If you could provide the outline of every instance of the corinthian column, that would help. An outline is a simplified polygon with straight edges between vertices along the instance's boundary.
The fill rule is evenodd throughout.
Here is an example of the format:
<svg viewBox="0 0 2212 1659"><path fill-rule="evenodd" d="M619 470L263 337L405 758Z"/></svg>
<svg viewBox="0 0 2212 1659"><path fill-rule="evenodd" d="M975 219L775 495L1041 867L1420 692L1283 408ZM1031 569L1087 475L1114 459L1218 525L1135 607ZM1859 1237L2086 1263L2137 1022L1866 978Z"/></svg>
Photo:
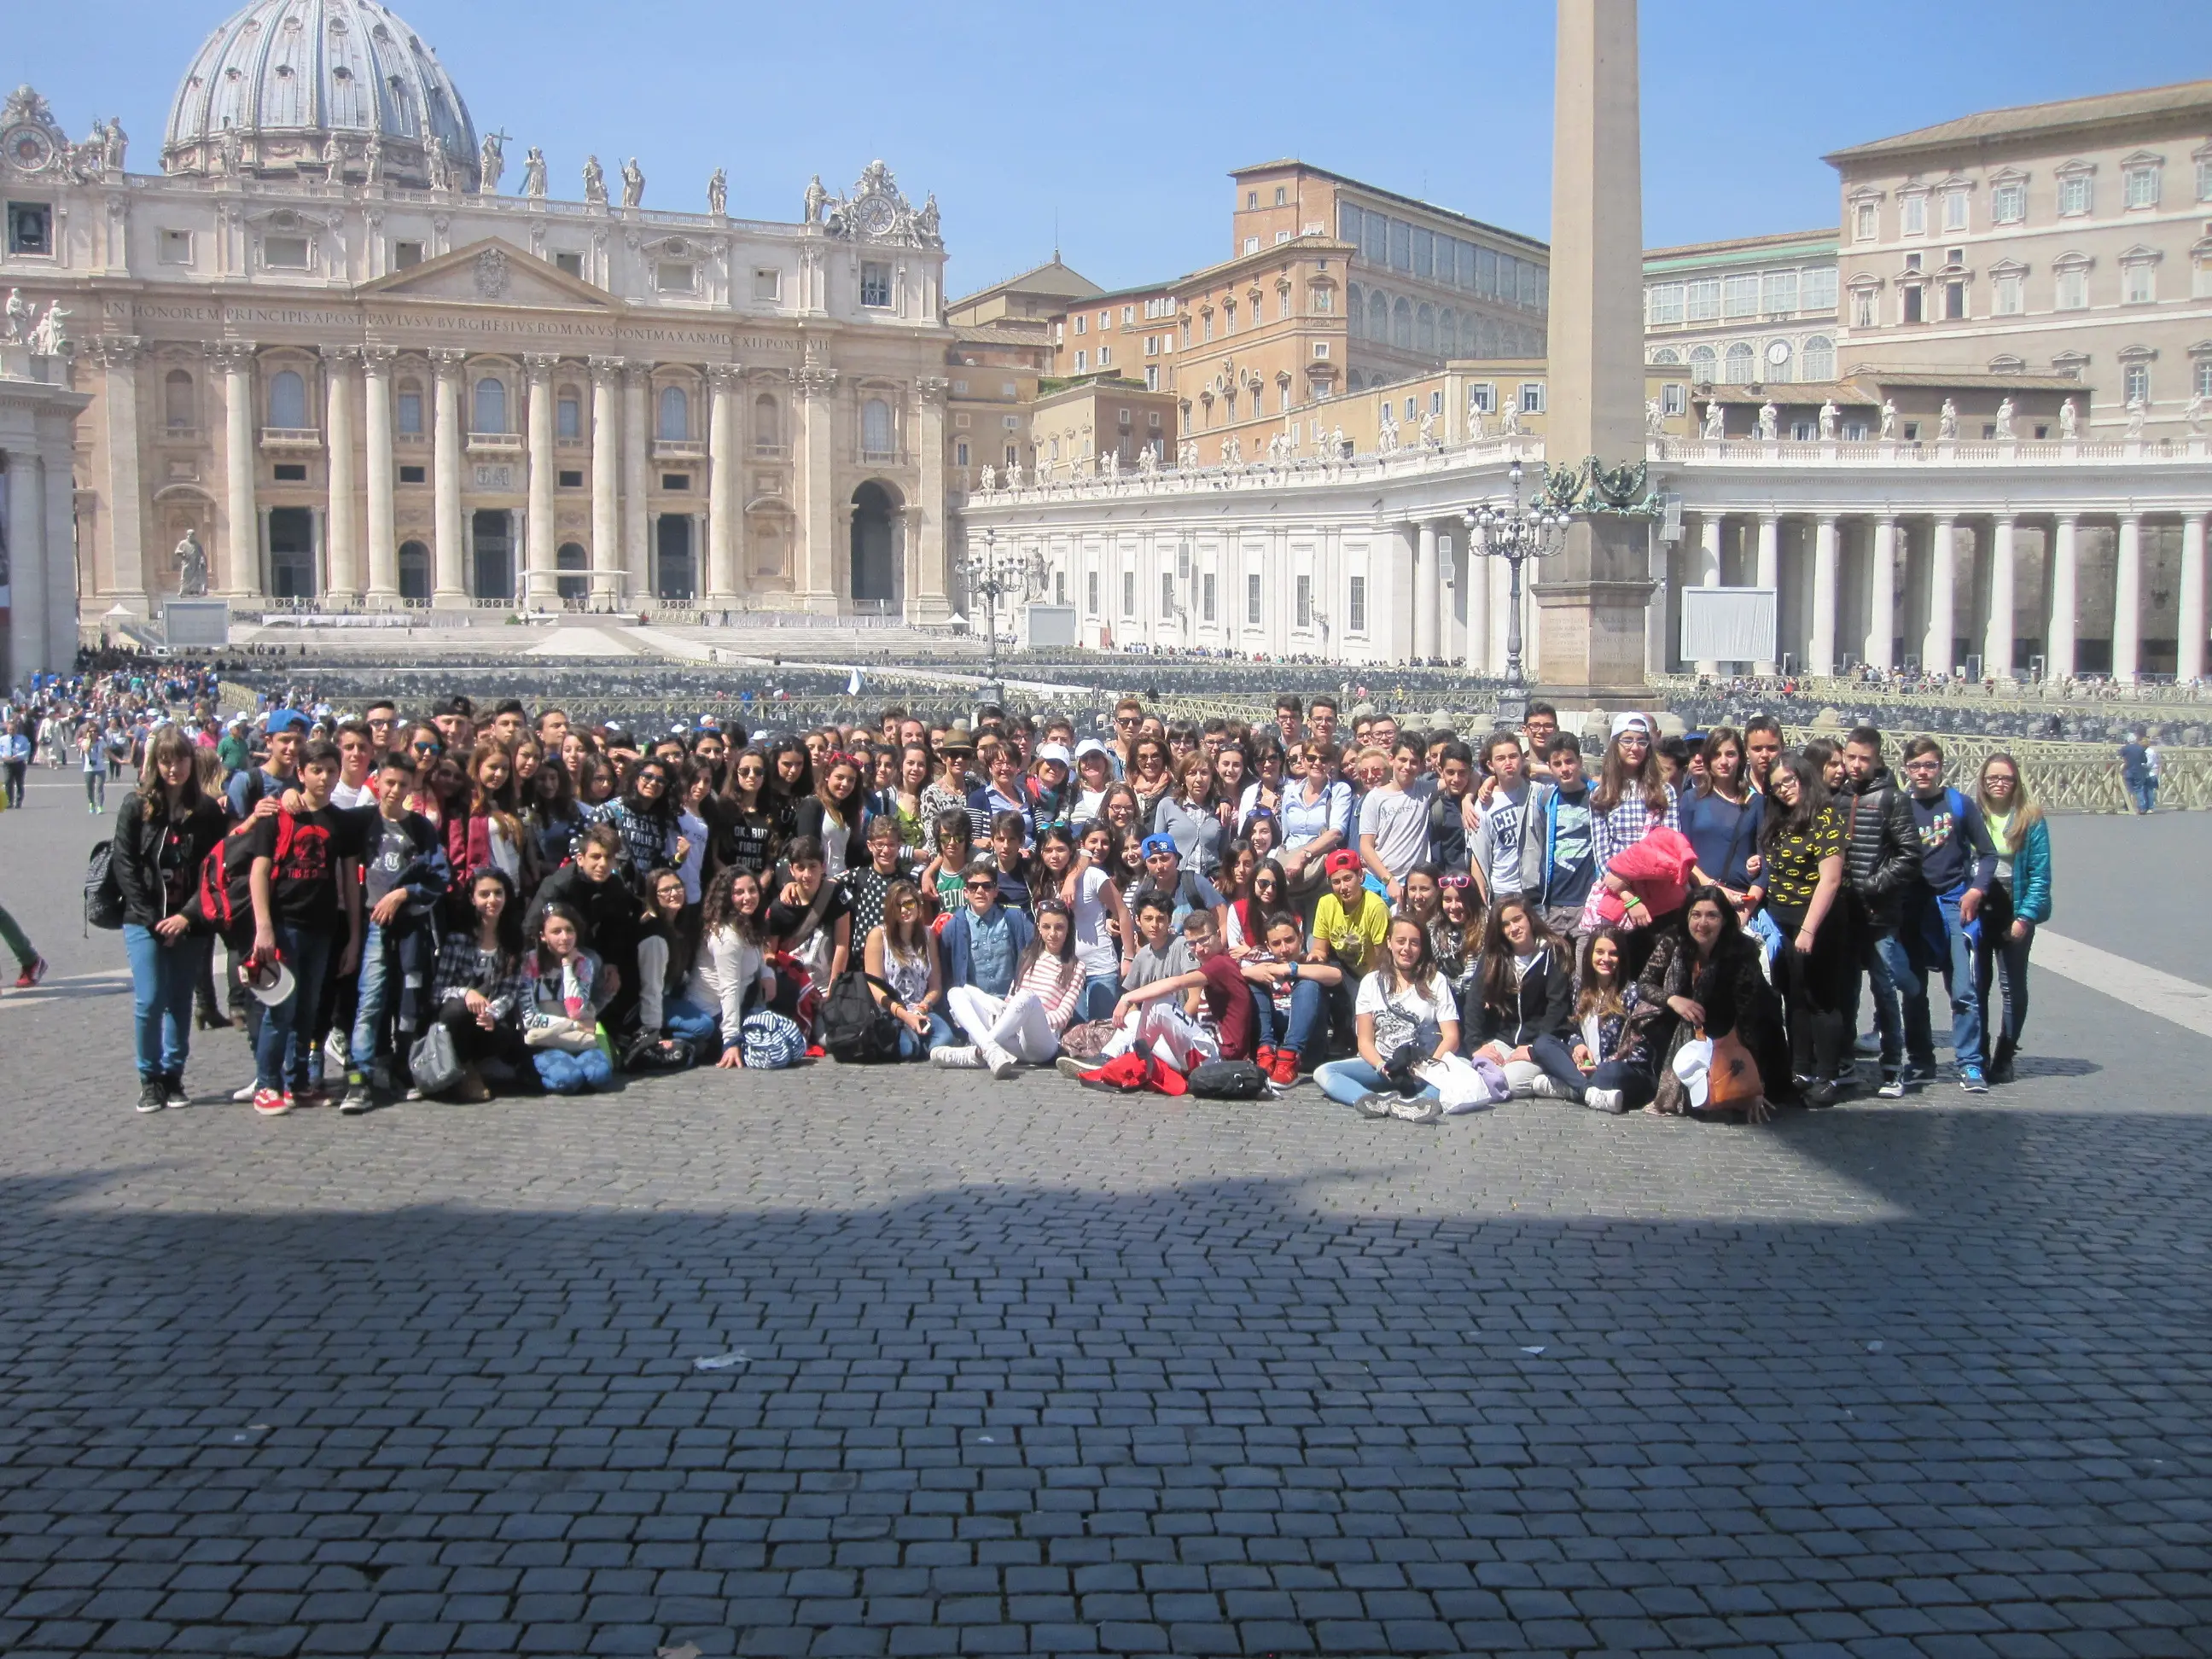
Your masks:
<svg viewBox="0 0 2212 1659"><path fill-rule="evenodd" d="M738 364L710 364L706 370L709 388L709 514L705 605L711 609L728 609L735 604L738 581L736 526L742 507L742 480L738 455L738 392L743 370Z"/></svg>
<svg viewBox="0 0 2212 1659"><path fill-rule="evenodd" d="M533 606L548 600L556 592L557 529L555 505L556 471L552 376L560 359L555 355L530 354L523 359L530 380L527 418L528 473L526 600Z"/></svg>
<svg viewBox="0 0 2212 1659"><path fill-rule="evenodd" d="M630 362L624 366L623 441L623 559L626 570L630 605L640 605L651 597L648 537L648 478L647 393L653 368L649 362Z"/></svg>
<svg viewBox="0 0 2212 1659"><path fill-rule="evenodd" d="M331 596L340 600L358 599L363 589L357 511L359 481L355 447L352 363L358 354L354 347L323 345L326 386L325 440L328 455L328 566Z"/></svg>
<svg viewBox="0 0 2212 1659"><path fill-rule="evenodd" d="M253 362L255 348L251 342L225 342L214 348L214 356L224 376L226 471L226 526L224 568L221 574L220 591L244 598L260 593L258 520L255 489Z"/></svg>
<svg viewBox="0 0 2212 1659"><path fill-rule="evenodd" d="M836 567L839 529L844 521L833 491L836 370L817 366L797 370L794 378L799 399L799 471L800 480L802 553L800 603L809 610L836 615L840 608Z"/></svg>
<svg viewBox="0 0 2212 1659"><path fill-rule="evenodd" d="M945 541L945 492L944 418L949 381L939 376L923 376L916 385L920 499L910 504L907 515L906 553L909 572L904 589L908 623L942 622L950 614Z"/></svg>
<svg viewBox="0 0 2212 1659"><path fill-rule="evenodd" d="M594 604L612 606L621 603L619 530L621 441L618 400L623 364L619 358L593 357L588 361L592 383L592 596Z"/></svg>
<svg viewBox="0 0 2212 1659"><path fill-rule="evenodd" d="M112 581L118 598L137 609L151 610L153 584L149 580L144 547L145 489L140 465L140 410L137 374L142 341L136 336L102 336L93 343L92 354L103 369L102 399L106 427L107 502L110 521Z"/></svg>
<svg viewBox="0 0 2212 1659"><path fill-rule="evenodd" d="M434 453L434 605L465 608L468 603L461 508L462 430L460 388L466 353L459 349L439 349L431 352L435 378Z"/></svg>
<svg viewBox="0 0 2212 1659"><path fill-rule="evenodd" d="M368 598L372 604L390 605L398 598L394 501L395 482L390 370L397 354L393 347L372 345L362 349L366 416L367 529Z"/></svg>

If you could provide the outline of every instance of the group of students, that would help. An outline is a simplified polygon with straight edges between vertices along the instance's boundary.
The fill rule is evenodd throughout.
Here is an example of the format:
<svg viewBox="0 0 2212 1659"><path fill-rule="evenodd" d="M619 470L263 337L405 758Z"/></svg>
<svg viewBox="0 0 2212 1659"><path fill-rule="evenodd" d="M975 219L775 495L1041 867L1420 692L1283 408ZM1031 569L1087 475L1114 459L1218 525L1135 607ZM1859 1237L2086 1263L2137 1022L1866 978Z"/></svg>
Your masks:
<svg viewBox="0 0 2212 1659"><path fill-rule="evenodd" d="M321 720L281 706L213 749L176 725L154 728L112 846L136 995L142 1111L179 1104L192 1025L246 1025L256 1060L244 1097L265 1116L332 1098L349 1114L411 1095L610 1090L627 1073L782 1066L827 1055L1013 1073L1048 1064L1094 1083L1179 1091L1221 1062L1278 1091L1310 1075L1328 1096L1372 1115L1425 1119L1505 1097L1556 1097L1609 1111L1695 1109L1721 1097L1689 1062L1731 1036L1756 1060L1759 1088L1735 1110L1829 1103L1857 1077L1851 1032L1863 988L1872 994L1881 1094L1892 1098L1936 1076L1929 984L1945 979L1958 1082L1975 1091L2010 1073L2026 1008L2028 947L2050 905L2049 838L2016 763L1992 756L1969 792L1944 786L1941 746L1914 738L1897 781L1871 728L1787 751L1772 721L1662 741L1645 715L1616 716L1595 765L1547 706L1470 745L1328 697L1279 699L1273 724L1164 722L1124 698L1104 735L987 707L972 729L888 708L877 726L755 736L707 720L650 739L508 701L485 715L459 696L411 721L388 702ZM2004 1014L1986 1054L1980 1012L2001 992Z"/></svg>

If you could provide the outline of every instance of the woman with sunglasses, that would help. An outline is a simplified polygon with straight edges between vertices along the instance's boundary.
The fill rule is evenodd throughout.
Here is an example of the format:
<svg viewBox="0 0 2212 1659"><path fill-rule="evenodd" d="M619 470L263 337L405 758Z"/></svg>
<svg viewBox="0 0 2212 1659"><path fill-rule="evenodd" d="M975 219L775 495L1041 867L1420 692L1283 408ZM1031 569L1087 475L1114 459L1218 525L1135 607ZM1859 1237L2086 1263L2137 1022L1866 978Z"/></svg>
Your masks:
<svg viewBox="0 0 2212 1659"><path fill-rule="evenodd" d="M1329 853L1346 848L1352 829L1353 805L1350 787L1334 776L1340 753L1334 744L1308 743L1293 753L1291 762L1297 778L1282 792L1280 817L1284 843L1277 856L1288 884L1288 897L1309 924L1322 892L1325 861Z"/></svg>
<svg viewBox="0 0 2212 1659"><path fill-rule="evenodd" d="M1262 859L1247 842L1234 845L1226 863L1224 896L1228 897L1226 948L1239 957L1264 949L1267 920L1285 908L1285 884L1281 866L1271 860Z"/></svg>
<svg viewBox="0 0 2212 1659"><path fill-rule="evenodd" d="M433 773L445 752L444 738L434 725L422 721L408 727L400 745L415 762L416 781L404 799L404 809L419 814L441 827L446 811L444 800L433 787Z"/></svg>
<svg viewBox="0 0 2212 1659"><path fill-rule="evenodd" d="M1980 1004L1996 1035L1986 1078L1992 1084L2011 1083L2028 1003L2028 961L2035 929L2050 916L2051 860L2048 826L2014 756L2000 750L1984 762L1976 800L1996 855L1994 878L1983 897L1976 951L1976 974ZM2002 1018L1996 1018L1992 992L2002 988Z"/></svg>
<svg viewBox="0 0 2212 1659"><path fill-rule="evenodd" d="M1165 740L1140 736L1133 750L1131 773L1127 780L1137 801L1139 822L1150 834L1159 804L1169 798L1174 789L1170 751Z"/></svg>

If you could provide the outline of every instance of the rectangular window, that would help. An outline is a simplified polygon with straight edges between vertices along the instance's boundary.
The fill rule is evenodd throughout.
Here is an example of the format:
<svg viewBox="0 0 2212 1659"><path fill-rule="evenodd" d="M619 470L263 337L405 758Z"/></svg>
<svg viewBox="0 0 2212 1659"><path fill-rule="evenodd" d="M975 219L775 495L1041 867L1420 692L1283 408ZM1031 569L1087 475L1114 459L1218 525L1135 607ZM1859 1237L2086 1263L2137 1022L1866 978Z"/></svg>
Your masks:
<svg viewBox="0 0 2212 1659"><path fill-rule="evenodd" d="M556 268L568 276L581 280L584 276L584 255L580 252L556 252L552 258Z"/></svg>
<svg viewBox="0 0 2212 1659"><path fill-rule="evenodd" d="M1832 315L1836 310L1838 293L1838 271L1832 265L1806 269L1802 273L1800 310Z"/></svg>
<svg viewBox="0 0 2212 1659"><path fill-rule="evenodd" d="M1968 193L1964 189L1953 189L1944 191L1942 201L1942 227L1947 231L1964 231L1969 228Z"/></svg>
<svg viewBox="0 0 2212 1659"><path fill-rule="evenodd" d="M1146 368L1146 384L1148 391L1158 391L1158 365L1147 365Z"/></svg>
<svg viewBox="0 0 2212 1659"><path fill-rule="evenodd" d="M1174 617L1176 606L1175 592L1175 578L1172 571L1163 571L1161 574L1160 618L1164 621L1171 621Z"/></svg>
<svg viewBox="0 0 2212 1659"><path fill-rule="evenodd" d="M1797 308L1798 273L1794 270L1765 272L1763 276L1761 305L1763 312L1769 315L1794 313Z"/></svg>
<svg viewBox="0 0 2212 1659"><path fill-rule="evenodd" d="M1902 294L1903 308L1902 319L1906 324L1917 324L1924 321L1924 302L1923 288L1917 283L1905 288Z"/></svg>
<svg viewBox="0 0 2212 1659"><path fill-rule="evenodd" d="M2062 179L2059 188L2058 211L2063 217L2086 215L2091 212L2093 204L2092 179L2087 173L2077 173Z"/></svg>
<svg viewBox="0 0 2212 1659"><path fill-rule="evenodd" d="M1680 383L1666 383L1662 387L1662 412L1668 416L1679 416L1686 412L1686 387Z"/></svg>
<svg viewBox="0 0 2212 1659"><path fill-rule="evenodd" d="M1545 385L1540 381L1522 382L1519 388L1519 411L1523 414L1539 414L1544 412L1545 402Z"/></svg>
<svg viewBox="0 0 2212 1659"><path fill-rule="evenodd" d="M295 464L278 463L273 468L275 482L306 483L307 477L307 469L304 464Z"/></svg>
<svg viewBox="0 0 2212 1659"><path fill-rule="evenodd" d="M184 230L164 229L160 234L159 255L160 262L166 264L191 265L192 256L191 232Z"/></svg>
<svg viewBox="0 0 2212 1659"><path fill-rule="evenodd" d="M2057 275L2056 288L2056 307L2061 310L2085 309L2087 306L2087 280L2086 269L2075 267L2061 270Z"/></svg>
<svg viewBox="0 0 2212 1659"><path fill-rule="evenodd" d="M1684 285L1679 282L1652 284L1648 289L1648 321L1653 325L1677 324L1683 319Z"/></svg>
<svg viewBox="0 0 2212 1659"><path fill-rule="evenodd" d="M1410 273L1412 264L1412 226L1405 222L1392 219L1389 222L1389 263L1392 268L1400 271Z"/></svg>
<svg viewBox="0 0 2212 1659"><path fill-rule="evenodd" d="M1497 393L1495 383L1476 382L1469 386L1469 402L1472 408L1486 415L1497 413Z"/></svg>
<svg viewBox="0 0 2212 1659"><path fill-rule="evenodd" d="M557 487L563 489L582 489L585 484L585 474L582 469L559 469L556 474Z"/></svg>
<svg viewBox="0 0 2212 1659"><path fill-rule="evenodd" d="M1692 279L1685 284L1684 316L1687 321L1707 321L1718 319L1721 313L1721 281L1717 278Z"/></svg>
<svg viewBox="0 0 2212 1659"><path fill-rule="evenodd" d="M1133 571L1124 571L1122 611L1125 618L1134 620L1136 613L1136 574Z"/></svg>
<svg viewBox="0 0 2212 1659"><path fill-rule="evenodd" d="M309 242L306 237L271 236L264 239L263 251L264 265L270 269L306 270L309 263Z"/></svg>
<svg viewBox="0 0 2212 1659"><path fill-rule="evenodd" d="M403 270L416 267L424 262L424 245L419 240L400 240L393 244L393 269Z"/></svg>
<svg viewBox="0 0 2212 1659"><path fill-rule="evenodd" d="M2131 304L2154 303L2155 298L2154 266L2147 262L2128 265L2123 269L2123 283L2124 302Z"/></svg>
<svg viewBox="0 0 2212 1659"><path fill-rule="evenodd" d="M1078 349L1075 354L1074 368L1078 373L1086 372L1088 366L1088 355L1085 349Z"/></svg>
<svg viewBox="0 0 2212 1659"><path fill-rule="evenodd" d="M1337 240L1350 244L1356 251L1362 244L1362 216L1360 208L1349 203L1340 201L1338 205L1338 222Z"/></svg>
<svg viewBox="0 0 2212 1659"><path fill-rule="evenodd" d="M1876 325L1876 292L1872 287L1854 290L1852 313L1852 327L1869 330Z"/></svg>
<svg viewBox="0 0 2212 1659"><path fill-rule="evenodd" d="M2212 155L2198 158L2196 167L2197 198L2200 203L2212 202Z"/></svg>
<svg viewBox="0 0 2212 1659"><path fill-rule="evenodd" d="M692 485L690 473L663 473L660 478L662 490L669 492L688 492Z"/></svg>
<svg viewBox="0 0 2212 1659"><path fill-rule="evenodd" d="M397 429L400 434L418 436L424 431L423 398L419 392L401 391L396 398Z"/></svg>
<svg viewBox="0 0 2212 1659"><path fill-rule="evenodd" d="M891 303L890 267L886 262L864 262L861 268L860 305L872 308L888 308Z"/></svg>
<svg viewBox="0 0 2212 1659"><path fill-rule="evenodd" d="M1098 349L1097 361L1099 368L1103 369L1110 366L1110 359L1111 347L1103 344Z"/></svg>
<svg viewBox="0 0 2212 1659"><path fill-rule="evenodd" d="M6 205L8 253L18 256L52 256L54 252L52 228L52 207L47 203L9 201Z"/></svg>
<svg viewBox="0 0 2212 1659"><path fill-rule="evenodd" d="M1432 280L1434 276L1434 236L1428 229L1416 228L1413 234L1413 275L1425 280Z"/></svg>
<svg viewBox="0 0 2212 1659"><path fill-rule="evenodd" d="M1295 626L1301 630L1310 629L1313 623L1312 579L1310 575L1301 574L1295 580Z"/></svg>
<svg viewBox="0 0 2212 1659"><path fill-rule="evenodd" d="M1879 207L1877 203L1868 201L1856 204L1854 211L1854 228L1855 240L1861 241L1872 241L1877 239Z"/></svg>
<svg viewBox="0 0 2212 1659"><path fill-rule="evenodd" d="M1246 256L1255 254L1260 251L1261 244L1258 236L1244 238L1243 246L1243 252Z"/></svg>
<svg viewBox="0 0 2212 1659"><path fill-rule="evenodd" d="M1909 235L1924 234L1926 228L1926 197L1916 194L1903 198L1900 204L1902 234Z"/></svg>
<svg viewBox="0 0 2212 1659"><path fill-rule="evenodd" d="M1313 343L1313 357L1318 360L1329 358L1330 354L1330 343L1326 341L1317 341Z"/></svg>
<svg viewBox="0 0 2212 1659"><path fill-rule="evenodd" d="M1121 325L1126 328L1133 325L1135 309L1133 306L1126 305L1121 307Z"/></svg>
<svg viewBox="0 0 2212 1659"><path fill-rule="evenodd" d="M1723 315L1729 319L1742 319L1757 316L1759 300L1759 278L1754 274L1730 275L1723 279Z"/></svg>
<svg viewBox="0 0 2212 1659"><path fill-rule="evenodd" d="M1246 615L1248 626L1257 628L1262 625L1263 590L1261 575L1255 572L1248 574L1246 582Z"/></svg>
<svg viewBox="0 0 2212 1659"><path fill-rule="evenodd" d="M1212 624L1216 621L1216 576L1212 573L1204 573L1200 581L1200 617L1203 623Z"/></svg>
<svg viewBox="0 0 2212 1659"><path fill-rule="evenodd" d="M2016 224L2023 222L2026 216L2026 189L2024 184L2017 180L2010 180L1993 186L1991 197L1991 219L1997 224Z"/></svg>
<svg viewBox="0 0 2212 1659"><path fill-rule="evenodd" d="M428 468L421 465L403 465L398 469L398 482L404 485L421 485L427 483Z"/></svg>
<svg viewBox="0 0 2212 1659"><path fill-rule="evenodd" d="M2196 395L2212 400L2212 356L2198 358L2194 366L2194 387Z"/></svg>
<svg viewBox="0 0 2212 1659"><path fill-rule="evenodd" d="M1476 291L1480 296L1495 297L1498 291L1498 256L1493 249L1479 246L1476 251Z"/></svg>
<svg viewBox="0 0 2212 1659"><path fill-rule="evenodd" d="M1367 605L1366 579L1359 574L1347 578L1347 631L1355 635L1365 633L1367 625Z"/></svg>
<svg viewBox="0 0 2212 1659"><path fill-rule="evenodd" d="M781 270L775 268L757 268L753 271L752 284L752 297L756 302L777 302L781 297Z"/></svg>
<svg viewBox="0 0 2212 1659"><path fill-rule="evenodd" d="M1100 604L1100 577L1097 571L1086 573L1085 582L1086 615L1095 618L1099 614Z"/></svg>
<svg viewBox="0 0 2212 1659"><path fill-rule="evenodd" d="M2212 253L2198 256L2193 265L2191 292L2193 298L2212 298Z"/></svg>
<svg viewBox="0 0 2212 1659"><path fill-rule="evenodd" d="M562 396L556 399L556 438L572 441L581 440L582 433L581 404L578 397Z"/></svg>
<svg viewBox="0 0 2212 1659"><path fill-rule="evenodd" d="M2136 363L2125 366L2124 372L2124 396L2127 404L2148 403L2150 392L2149 369L2147 364Z"/></svg>
<svg viewBox="0 0 2212 1659"><path fill-rule="evenodd" d="M692 293L696 288L696 266L690 262L674 261L662 261L656 267L656 284L658 290L663 293Z"/></svg>
<svg viewBox="0 0 2212 1659"><path fill-rule="evenodd" d="M2127 170L2124 180L2125 205L2131 210L2155 209L2159 204L2160 169L2154 167L2139 167Z"/></svg>
<svg viewBox="0 0 2212 1659"><path fill-rule="evenodd" d="M1944 284L1944 316L1946 320L1960 320L1966 316L1966 284L1962 282L1954 281Z"/></svg>
<svg viewBox="0 0 2212 1659"><path fill-rule="evenodd" d="M2017 274L2006 274L1996 276L1994 282L1994 313L1998 315L2020 315L2024 311L2024 285L2022 277Z"/></svg>

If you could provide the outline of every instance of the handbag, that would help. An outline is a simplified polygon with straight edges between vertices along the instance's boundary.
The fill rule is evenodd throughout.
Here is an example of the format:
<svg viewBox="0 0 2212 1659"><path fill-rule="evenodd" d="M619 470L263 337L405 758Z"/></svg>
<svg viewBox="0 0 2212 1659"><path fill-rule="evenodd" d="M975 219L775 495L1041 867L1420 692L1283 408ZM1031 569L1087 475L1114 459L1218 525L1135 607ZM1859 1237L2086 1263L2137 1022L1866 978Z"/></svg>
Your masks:
<svg viewBox="0 0 2212 1659"><path fill-rule="evenodd" d="M1061 1035L1060 1047L1063 1053L1077 1060L1095 1062L1102 1057L1105 1048L1117 1029L1112 1019L1100 1019L1073 1024Z"/></svg>
<svg viewBox="0 0 2212 1659"><path fill-rule="evenodd" d="M1245 1060L1218 1060L1201 1063L1189 1073L1185 1081L1188 1095L1199 1097L1232 1100L1266 1098L1273 1093L1268 1079L1253 1061Z"/></svg>
<svg viewBox="0 0 2212 1659"><path fill-rule="evenodd" d="M441 1021L434 1021L409 1049L409 1072L416 1087L428 1096L435 1096L454 1086L461 1079L463 1069L451 1030Z"/></svg>

